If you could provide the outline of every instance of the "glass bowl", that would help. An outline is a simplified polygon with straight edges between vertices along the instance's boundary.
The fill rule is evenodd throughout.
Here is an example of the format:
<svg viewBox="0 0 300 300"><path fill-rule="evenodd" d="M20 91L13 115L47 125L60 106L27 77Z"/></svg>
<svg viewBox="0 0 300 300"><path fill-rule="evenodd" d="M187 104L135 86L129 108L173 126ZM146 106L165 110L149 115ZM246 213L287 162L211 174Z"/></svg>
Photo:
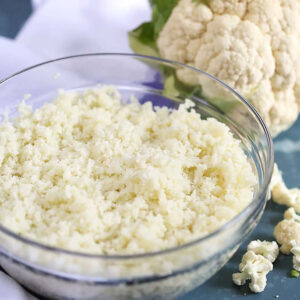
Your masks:
<svg viewBox="0 0 300 300"><path fill-rule="evenodd" d="M0 263L5 271L26 287L38 294L53 299L108 299L172 299L202 284L223 266L231 257L243 241L260 221L265 205L267 191L273 168L273 147L269 132L258 113L245 99L228 86L212 76L192 67L162 59L130 54L86 54L49 61L26 69L0 82L1 113L8 107L12 116L16 115L16 107L27 93L32 96L26 101L35 108L54 98L57 89L78 90L97 85L115 85L125 100L133 94L142 102L149 101L158 106L167 106L174 109L187 98L194 102L201 118L213 117L229 126L237 139L239 139L257 177L254 197L250 204L239 214L220 228L210 234L180 246L157 252L135 255L96 255L74 252L47 246L20 236L0 225ZM178 81L175 75L178 71L190 73L194 78L202 76L208 84L214 85L220 96L220 91L224 90L224 99L204 95L199 88L194 88Z"/></svg>

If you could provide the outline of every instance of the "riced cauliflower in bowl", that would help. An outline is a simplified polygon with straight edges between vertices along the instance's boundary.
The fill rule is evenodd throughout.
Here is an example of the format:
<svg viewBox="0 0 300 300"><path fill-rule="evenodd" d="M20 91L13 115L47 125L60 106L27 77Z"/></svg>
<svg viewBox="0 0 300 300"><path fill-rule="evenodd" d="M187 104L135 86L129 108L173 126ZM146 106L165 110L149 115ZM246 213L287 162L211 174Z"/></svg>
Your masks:
<svg viewBox="0 0 300 300"><path fill-rule="evenodd" d="M260 219L264 208L267 188L273 168L272 144L269 133L259 115L245 100L229 87L202 71L173 62L144 56L120 54L93 54L64 58L34 66L1 82L0 87L3 119L0 125L0 264L8 273L30 289L42 295L57 299L171 299L201 284L218 270L233 254L243 240L253 229ZM159 70L179 66L204 77L231 95L230 110L218 106L183 86L176 89L176 93L164 95L164 78Z"/></svg>

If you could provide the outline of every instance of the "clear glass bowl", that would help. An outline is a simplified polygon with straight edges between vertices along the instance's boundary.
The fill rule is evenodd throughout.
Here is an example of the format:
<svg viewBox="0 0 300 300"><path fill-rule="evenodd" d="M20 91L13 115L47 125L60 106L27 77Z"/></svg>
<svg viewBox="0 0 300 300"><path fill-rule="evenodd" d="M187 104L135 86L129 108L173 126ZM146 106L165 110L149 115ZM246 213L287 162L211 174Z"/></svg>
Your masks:
<svg viewBox="0 0 300 300"><path fill-rule="evenodd" d="M116 85L125 100L133 94L142 102L151 101L156 105L174 108L187 97L194 102L202 118L213 117L227 124L238 138L257 176L257 183L253 200L239 215L211 234L178 247L154 253L113 256L78 253L46 246L19 236L0 225L0 264L11 276L36 293L55 299L129 299L172 299L202 284L226 263L259 221L264 209L267 190L273 168L273 149L271 137L261 118L252 106L247 103L244 98L219 80L197 69L177 63L161 59L129 54L87 54L59 59L43 63L24 70L0 82L1 111L8 107L11 115L16 114L16 107L28 92L32 96L26 101L36 108L47 101L51 101L60 87L66 90L82 89L101 84ZM177 81L174 89L174 79L165 80L167 74L174 74L179 70L197 76L203 76L208 84L214 85L219 94L222 89L227 96L220 100L216 97L207 97L185 85ZM167 93L164 86L168 87Z"/></svg>

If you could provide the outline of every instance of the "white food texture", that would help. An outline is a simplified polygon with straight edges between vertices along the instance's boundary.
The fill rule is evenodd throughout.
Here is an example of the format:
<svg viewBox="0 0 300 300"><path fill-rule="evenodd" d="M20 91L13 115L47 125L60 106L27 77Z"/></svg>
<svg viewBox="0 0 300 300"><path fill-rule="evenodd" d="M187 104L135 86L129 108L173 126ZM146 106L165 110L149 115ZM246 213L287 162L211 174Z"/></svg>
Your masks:
<svg viewBox="0 0 300 300"><path fill-rule="evenodd" d="M141 105L137 100L127 103L121 101L120 93L113 87L108 86L86 90L82 92L59 92L56 99L35 110L23 102L19 107L19 116L13 121L4 120L0 127L0 223L18 234L42 243L66 249L102 254L144 253L177 246L210 233L224 224L240 212L251 202L256 178L239 141L234 138L228 126L212 118L203 121L192 107L192 102L188 101L176 110L170 110L165 107L155 109L149 101Z"/></svg>

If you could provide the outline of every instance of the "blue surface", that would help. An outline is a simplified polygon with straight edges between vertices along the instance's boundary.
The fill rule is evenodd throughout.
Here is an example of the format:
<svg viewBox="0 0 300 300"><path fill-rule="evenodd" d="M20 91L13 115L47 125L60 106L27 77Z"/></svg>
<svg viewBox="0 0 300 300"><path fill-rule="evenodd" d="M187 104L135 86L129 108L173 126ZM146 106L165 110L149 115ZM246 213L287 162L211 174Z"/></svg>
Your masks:
<svg viewBox="0 0 300 300"><path fill-rule="evenodd" d="M282 218L285 207L281 206L269 201L262 219L260 223L247 241L241 247L230 261L213 277L203 285L185 296L177 300L228 300L232 299L261 300L275 299L276 295L279 295L279 299L290 300L300 300L300 279L294 279L289 277L289 273L292 267L292 257L280 254L279 258L274 264L274 270L268 274L268 283L265 291L260 294L252 294L249 290L247 286L242 287L238 287L233 284L231 279L232 273L238 271L238 265L249 241L255 239L262 239L273 240L273 228ZM275 141L275 159L283 173L285 181L289 187L300 186L300 174L297 169L300 168L300 119L289 131L288 131L279 136ZM31 12L30 0L0 0L0 35L13 38ZM294 151L287 151L289 149Z"/></svg>

